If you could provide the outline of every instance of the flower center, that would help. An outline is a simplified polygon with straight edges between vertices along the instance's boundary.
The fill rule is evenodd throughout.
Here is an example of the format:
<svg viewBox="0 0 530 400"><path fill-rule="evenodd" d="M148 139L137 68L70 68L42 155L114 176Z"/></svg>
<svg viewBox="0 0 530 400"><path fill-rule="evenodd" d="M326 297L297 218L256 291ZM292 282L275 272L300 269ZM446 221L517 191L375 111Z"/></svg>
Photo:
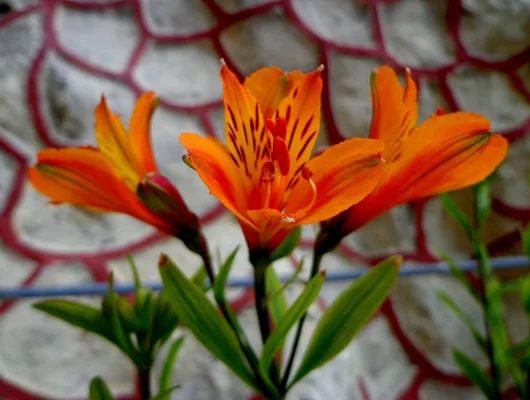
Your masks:
<svg viewBox="0 0 530 400"><path fill-rule="evenodd" d="M286 142L286 129L287 123L285 118L280 117L274 120L269 118L266 122L268 130L273 137L273 144L271 160L264 163L261 171L260 186L265 185L262 195L262 208L273 208L279 210L282 214L282 219L287 222L294 223L296 214L297 218L306 214L313 208L317 198L317 189L315 184L312 179L312 171L304 165L294 176L290 176L291 168L291 160L288 148ZM291 191L300 179L307 181L311 189L311 197L306 205L295 213L285 213L284 212Z"/></svg>

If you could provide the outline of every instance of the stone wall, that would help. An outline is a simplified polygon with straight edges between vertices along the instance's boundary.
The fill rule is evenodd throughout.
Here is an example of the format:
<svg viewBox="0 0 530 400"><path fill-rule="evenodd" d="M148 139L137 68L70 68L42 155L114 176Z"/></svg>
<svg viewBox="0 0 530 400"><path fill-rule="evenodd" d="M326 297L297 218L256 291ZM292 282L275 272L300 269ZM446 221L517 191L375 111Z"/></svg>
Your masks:
<svg viewBox="0 0 530 400"><path fill-rule="evenodd" d="M492 121L492 127L512 140L509 156L494 181L495 211L488 234L495 255L517 252L517 230L530 216L530 111L530 0L85 0L0 0L0 287L70 285L105 280L111 269L121 283L132 281L124 255L132 251L144 280L157 281L156 259L162 249L192 272L200 262L176 241L163 238L148 227L121 215L98 215L68 206L52 207L25 182L24 173L40 147L93 144L93 110L103 92L112 108L128 119L136 96L145 89L156 89L162 100L153 122L154 151L163 173L172 179L193 209L203 216L211 246L225 255L244 240L236 222L208 193L192 170L182 165L178 134L185 131L223 135L218 58L222 57L243 76L264 65L308 71L324 63L325 90L324 115L320 145L367 134L370 120L369 73L377 66L387 62L401 71L408 65L419 84L422 120L440 105L447 110L463 109L482 113ZM480 354L468 332L437 299L436 288L448 291L481 322L473 303L451 278L436 276L401 278L393 292L392 299L343 354L295 388L290 399L414 399L480 399L480 394L468 386L452 361L451 350L454 346L476 356ZM31 310L31 299L0 303L0 396L8 400L85 398L90 378L101 374L116 394L131 398L134 391L134 371L121 354L99 339ZM348 238L341 252L328 258L325 267L332 272L365 267L384 255L402 252L411 263L434 260L443 250L463 260L471 250L458 226L446 216L437 198L394 209ZM174 382L183 384L174 399L251 399L251 393L189 336L174 375ZM252 338L258 340L249 291L235 289L230 293ZM311 310L309 327L346 283L325 285L320 303ZM309 252L302 247L292 260L277 263L279 273L291 273L295 262ZM235 266L236 276L250 276L250 268L242 251ZM509 315L515 322L512 335L525 333L515 301ZM470 204L467 190L455 195L461 204ZM309 226L303 233L309 241L314 231ZM288 293L293 297L301 288L294 286Z"/></svg>

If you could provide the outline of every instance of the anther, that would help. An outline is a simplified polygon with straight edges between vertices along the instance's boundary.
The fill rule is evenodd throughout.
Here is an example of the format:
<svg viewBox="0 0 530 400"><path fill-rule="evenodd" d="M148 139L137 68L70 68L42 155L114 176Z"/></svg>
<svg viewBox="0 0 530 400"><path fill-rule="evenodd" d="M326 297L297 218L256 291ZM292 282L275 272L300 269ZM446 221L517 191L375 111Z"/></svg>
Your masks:
<svg viewBox="0 0 530 400"><path fill-rule="evenodd" d="M301 171L301 174L302 178L306 180L310 180L312 178L313 174L311 170L306 166L304 166Z"/></svg>
<svg viewBox="0 0 530 400"><path fill-rule="evenodd" d="M287 122L285 118L283 117L279 117L276 121L276 129L275 136L277 136L284 140L285 140L286 136Z"/></svg>
<svg viewBox="0 0 530 400"><path fill-rule="evenodd" d="M442 107L438 107L436 110L436 116L443 116L445 113Z"/></svg>
<svg viewBox="0 0 530 400"><path fill-rule="evenodd" d="M275 136L273 144L273 160L278 163L279 170L282 176L287 176L289 172L290 168L290 158L289 151L286 144L284 140L278 136Z"/></svg>
<svg viewBox="0 0 530 400"><path fill-rule="evenodd" d="M276 123L275 121L271 119L267 119L265 122L266 126L273 136L276 136Z"/></svg>

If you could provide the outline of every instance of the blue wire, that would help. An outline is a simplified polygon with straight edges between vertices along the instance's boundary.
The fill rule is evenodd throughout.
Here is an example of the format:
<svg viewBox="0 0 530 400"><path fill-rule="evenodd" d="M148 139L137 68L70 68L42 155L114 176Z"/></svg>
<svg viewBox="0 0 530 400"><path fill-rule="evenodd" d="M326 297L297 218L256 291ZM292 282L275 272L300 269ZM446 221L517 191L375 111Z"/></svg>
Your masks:
<svg viewBox="0 0 530 400"><path fill-rule="evenodd" d="M107 293L108 287L107 283L95 283L81 285L52 287L48 286L38 287L25 287L4 289L0 290L0 300L9 299L41 297L84 296L92 296L103 295ZM451 273L450 270L445 262L436 262L434 263L416 263L412 266L402 267L400 271L400 276L417 276L434 274L441 275L447 275ZM530 268L530 260L525 256L513 256L509 257L495 258L490 260L491 265L494 270L505 270ZM355 280L369 270L365 269L340 272L328 272L325 279L330 282L337 282ZM249 278L234 278L228 281L227 286L232 288L242 287L244 288L253 286L253 279ZM115 284L114 289L116 293L125 294L134 292L136 287L132 284ZM458 264L459 268L466 272L476 271L477 263L475 260L468 260ZM162 290L162 284L159 282L142 283L142 286L158 291ZM285 282L291 277L287 276L284 276L279 279Z"/></svg>

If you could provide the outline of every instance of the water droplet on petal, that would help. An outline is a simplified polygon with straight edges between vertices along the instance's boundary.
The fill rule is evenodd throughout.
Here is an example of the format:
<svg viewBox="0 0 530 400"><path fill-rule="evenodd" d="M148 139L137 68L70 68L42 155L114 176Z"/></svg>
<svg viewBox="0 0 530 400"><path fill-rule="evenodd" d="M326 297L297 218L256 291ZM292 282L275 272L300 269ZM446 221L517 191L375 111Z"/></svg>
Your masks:
<svg viewBox="0 0 530 400"><path fill-rule="evenodd" d="M287 216L282 216L282 219L286 222L290 223L294 223L295 221L295 219L291 217Z"/></svg>

